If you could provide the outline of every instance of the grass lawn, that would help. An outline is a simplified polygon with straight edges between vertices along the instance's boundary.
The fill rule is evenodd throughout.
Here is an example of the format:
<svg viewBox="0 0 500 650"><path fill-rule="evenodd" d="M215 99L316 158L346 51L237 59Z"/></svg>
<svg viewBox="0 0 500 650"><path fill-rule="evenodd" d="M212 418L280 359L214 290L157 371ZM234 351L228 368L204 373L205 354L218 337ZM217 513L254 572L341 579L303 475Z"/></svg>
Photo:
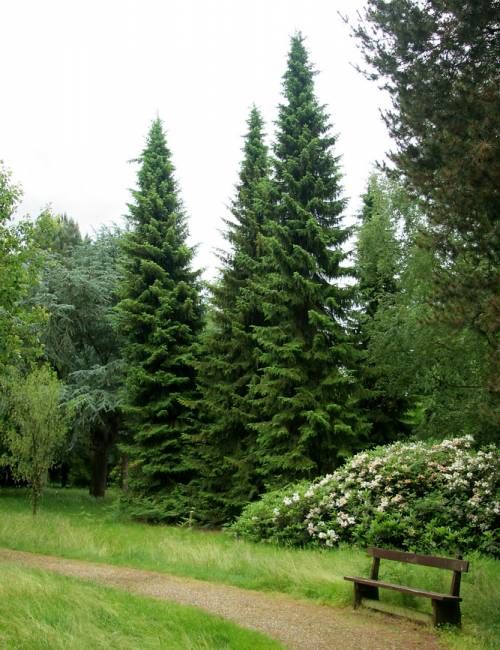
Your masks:
<svg viewBox="0 0 500 650"><path fill-rule="evenodd" d="M40 571L23 569L3 564L0 576L0 647L4 650L87 650L91 648L105 648L109 650L147 650L171 648L178 650L226 649L237 650L277 650L284 647L279 643L253 631L243 629L232 623L193 608L136 596L123 592Z"/></svg>
<svg viewBox="0 0 500 650"><path fill-rule="evenodd" d="M98 502L80 490L47 490L39 516L35 520L31 515L28 501L24 490L0 490L0 546L8 548L103 562L165 572L265 591L276 591L337 605L348 605L351 601L352 586L343 580L343 575L367 575L370 561L361 550L347 547L326 551L287 549L238 541L226 533L205 532L167 526L150 526L121 519L117 513L112 496ZM463 633L442 633L452 647L462 649L496 649L500 647L500 562L487 558L471 555L471 572L464 575L461 593L463 597ZM449 590L451 572L386 562L382 563L381 577L393 581L423 586L438 591ZM400 594L383 592L382 598L390 603L404 604L430 612L430 603L423 599L403 599Z"/></svg>

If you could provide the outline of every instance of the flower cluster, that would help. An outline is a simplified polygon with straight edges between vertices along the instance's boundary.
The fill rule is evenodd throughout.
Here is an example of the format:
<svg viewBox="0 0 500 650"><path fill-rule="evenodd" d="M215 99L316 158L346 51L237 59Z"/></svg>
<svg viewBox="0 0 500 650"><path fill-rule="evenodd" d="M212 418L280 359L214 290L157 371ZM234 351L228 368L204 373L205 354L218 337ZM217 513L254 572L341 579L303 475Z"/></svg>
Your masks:
<svg viewBox="0 0 500 650"><path fill-rule="evenodd" d="M434 444L422 442L398 443L358 454L338 470L311 483L302 483L289 490L273 492L264 496L261 501L248 506L232 529L245 538L299 545L312 544L331 547L341 542L388 545L424 552L467 550L475 549L496 555L500 552L498 534L500 519L500 456L497 448L490 447L477 451L473 450L473 439L467 436Z"/></svg>

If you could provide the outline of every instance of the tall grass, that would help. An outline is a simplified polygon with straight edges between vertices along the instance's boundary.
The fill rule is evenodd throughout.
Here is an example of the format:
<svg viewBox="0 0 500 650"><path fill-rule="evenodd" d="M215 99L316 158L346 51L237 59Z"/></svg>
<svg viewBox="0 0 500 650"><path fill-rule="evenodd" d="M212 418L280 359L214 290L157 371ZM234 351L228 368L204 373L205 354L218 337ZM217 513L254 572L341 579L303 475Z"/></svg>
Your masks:
<svg viewBox="0 0 500 650"><path fill-rule="evenodd" d="M113 497L98 501L77 490L48 490L39 515L35 518L30 514L22 490L5 490L0 492L0 546L15 549L116 564L166 572L177 575L221 582L258 590L277 591L323 600L330 603L343 604L350 602L350 586L341 578L345 572L351 572L368 565L363 553L351 547L332 553L279 548L274 546L253 544L237 540L227 533L200 531L168 526L152 526L121 519L117 514Z"/></svg>
<svg viewBox="0 0 500 650"><path fill-rule="evenodd" d="M31 516L26 498L21 490L2 490L0 494L0 546L16 549L130 566L225 583L257 590L278 591L335 605L349 605L353 586L343 580L343 575L367 575L370 561L362 550L346 547L326 551L286 549L264 544L253 544L235 539L227 533L208 532L165 526L150 526L121 519L115 507L113 496L99 502L76 490L49 490L38 519ZM445 635L451 645L461 650L472 648L483 649L500 647L500 598L499 561L473 554L470 573L464 575L461 593L463 597L463 633L450 633ZM440 591L449 589L451 572L382 561L381 577L405 584L413 584ZM423 599L403 600L400 594L384 592L381 597L389 603L409 605L422 611L430 611L430 603Z"/></svg>
<svg viewBox="0 0 500 650"><path fill-rule="evenodd" d="M0 580L0 647L4 650L85 650L91 648L105 648L109 650L157 650L168 648L179 650L278 650L283 645L258 633L240 628L234 624L191 607L162 602L40 571L22 569L9 565L2 565Z"/></svg>

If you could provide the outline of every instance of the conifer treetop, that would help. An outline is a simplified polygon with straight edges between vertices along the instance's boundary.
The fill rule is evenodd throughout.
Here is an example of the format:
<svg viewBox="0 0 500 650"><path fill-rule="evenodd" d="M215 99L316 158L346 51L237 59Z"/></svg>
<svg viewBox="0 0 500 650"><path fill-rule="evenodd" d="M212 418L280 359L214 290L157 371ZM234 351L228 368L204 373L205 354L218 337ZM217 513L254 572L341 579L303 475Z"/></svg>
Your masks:
<svg viewBox="0 0 500 650"><path fill-rule="evenodd" d="M243 252L253 258L257 256L257 239L262 228L264 217L265 190L264 186L268 180L270 168L268 149L265 143L264 121L260 112L254 104L247 120L248 129L246 134L243 149L243 157L240 168L239 181L236 187L236 193L231 205L231 210L234 220L226 221L228 228L226 238L233 247L233 255Z"/></svg>
<svg viewBox="0 0 500 650"><path fill-rule="evenodd" d="M336 136L331 133L331 126L325 107L319 103L314 90L314 70L305 47L303 37L299 32L291 40L287 69L283 77L283 96L285 101L280 105L277 123L277 138L274 147L274 173L280 221L297 220L296 226L301 230L307 220L310 228L314 228L314 222L322 227L332 228L330 246L341 244L349 235L349 229L340 227L340 218L346 202L342 197L341 175L339 165L340 157L333 154Z"/></svg>
<svg viewBox="0 0 500 650"><path fill-rule="evenodd" d="M133 201L128 204L129 211L128 216L132 229L125 243L125 247L131 258L149 259L152 264L157 265L169 274L173 280L192 279L190 266L194 256L194 249L187 245L188 229L184 208L180 197L170 150L167 144L161 120L157 117L151 124L144 150L136 161L140 164L137 177L139 186L132 191Z"/></svg>

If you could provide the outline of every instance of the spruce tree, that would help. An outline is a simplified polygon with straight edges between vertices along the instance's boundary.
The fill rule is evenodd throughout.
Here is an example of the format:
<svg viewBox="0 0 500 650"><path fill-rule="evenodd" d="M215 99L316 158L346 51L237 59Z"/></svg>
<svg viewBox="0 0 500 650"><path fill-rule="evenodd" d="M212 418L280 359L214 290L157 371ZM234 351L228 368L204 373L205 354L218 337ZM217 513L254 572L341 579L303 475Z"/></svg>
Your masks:
<svg viewBox="0 0 500 650"><path fill-rule="evenodd" d="M264 286L255 287L264 311L265 324L255 329L258 353L259 379L254 388L254 411L259 418L255 426L258 436L258 452L262 478L271 485L323 473L331 469L362 442L363 425L359 422L354 403L354 383L351 371L353 351L346 330L351 291L343 280L348 271L343 264L347 256L342 247L351 232L341 223L344 204L341 194L339 162L333 151L336 139L331 133L325 108L319 104L314 91L314 74L301 34L293 36L283 86L284 101L279 108L272 189L274 215L267 225L266 249L267 278Z"/></svg>
<svg viewBox="0 0 500 650"><path fill-rule="evenodd" d="M195 375L192 355L195 339L200 329L202 316L197 272L192 270L193 250L186 243L188 232L185 215L174 176L174 169L160 120L156 119L152 124L145 148L139 158L138 189L133 192L133 201L129 206L130 230L124 241L124 278L121 301L118 307L120 327L125 340L124 350L125 368L125 409L129 433L128 442L124 448L129 457L129 501L133 512L138 516L159 520L174 520L186 513L181 496L192 475L188 436L192 423L190 401L194 397Z"/></svg>
<svg viewBox="0 0 500 650"><path fill-rule="evenodd" d="M202 340L199 374L202 397L201 407L207 423L202 431L203 447L201 470L203 478L200 489L202 511L198 516L215 524L231 518L260 491L255 474L255 433L250 426L255 419L249 398L249 389L256 373L254 327L263 323L262 310L251 287L262 275L262 261L261 239L266 218L269 164L267 147L264 142L263 121L257 108L253 107L249 116L236 195L231 205L232 219L227 221L226 239L230 245L230 252L221 255L222 266L220 279L212 288L212 305L211 320Z"/></svg>

